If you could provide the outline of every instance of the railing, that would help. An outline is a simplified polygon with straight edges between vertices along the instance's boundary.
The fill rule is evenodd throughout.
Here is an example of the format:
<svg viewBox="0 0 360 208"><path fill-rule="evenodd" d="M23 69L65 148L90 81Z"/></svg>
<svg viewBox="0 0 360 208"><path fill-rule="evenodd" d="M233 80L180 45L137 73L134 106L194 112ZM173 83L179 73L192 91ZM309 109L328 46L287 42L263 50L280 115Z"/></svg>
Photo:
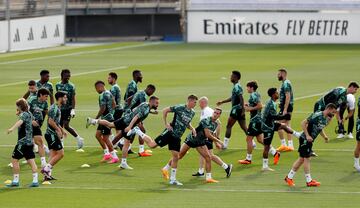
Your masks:
<svg viewBox="0 0 360 208"><path fill-rule="evenodd" d="M67 8L69 9L86 8L125 8L144 7L175 7L177 2L180 0L68 0L67 3Z"/></svg>

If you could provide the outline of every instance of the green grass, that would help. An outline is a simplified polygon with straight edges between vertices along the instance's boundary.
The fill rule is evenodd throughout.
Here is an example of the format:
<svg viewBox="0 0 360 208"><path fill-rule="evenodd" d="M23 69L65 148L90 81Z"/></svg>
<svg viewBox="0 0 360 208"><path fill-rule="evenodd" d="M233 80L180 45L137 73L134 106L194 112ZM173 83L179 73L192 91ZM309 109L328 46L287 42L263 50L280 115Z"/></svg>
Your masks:
<svg viewBox="0 0 360 208"><path fill-rule="evenodd" d="M22 188L14 189L0 188L0 207L97 207L242 207L246 206L253 207L355 207L359 200L360 175L352 169L354 140L335 140L335 121L326 129L332 140L326 144L320 137L316 142L314 148L320 156L312 160L312 176L323 183L320 188L306 188L302 170L295 176L296 188L289 189L282 180L299 154L295 152L283 153L279 166L272 166L277 172L261 173L261 147L254 151L254 164L245 167L237 164L237 160L245 157L245 136L238 126L234 126L229 150L222 152L215 151L226 162L235 164L231 178L226 179L222 169L213 163L213 178L220 180L220 184L204 184L202 179L192 178L191 174L197 170L198 155L193 149L179 164L178 179L185 184L181 187L169 186L160 176L160 169L170 157L166 148L154 150L154 156L147 158L141 158L131 155L128 162L135 170L118 170L116 165L100 164L102 153L94 137L95 128L85 129L85 118L97 114L97 94L92 84L99 79L105 80L110 70L118 73L120 85L123 91L130 80L132 70L139 68L143 71L144 81L138 88L143 89L149 83L155 84L157 88L156 94L162 99L160 108L184 102L187 95L191 93L209 96L211 107L220 99L229 97L232 85L229 81L230 71L238 68L242 73L242 85L255 78L259 83L259 91L262 95L263 102L267 101L266 90L270 87L280 87L276 77L278 67L286 67L293 85L296 101L292 124L294 128L300 130L300 122L310 114L318 97L301 98L320 93L340 85L344 86L351 80L359 81L360 73L360 45L254 45L232 44L194 44L164 43L145 46L141 43L132 42L83 47L62 47L51 49L13 53L0 55L0 133L0 182L12 178L11 170L7 165L10 161L12 150L16 142L16 134L6 135L5 131L16 121L14 102L25 93L28 79L38 79L38 74L41 68L50 69L52 77L58 77L62 68L71 69L77 90L77 116L71 123L86 140L85 153L75 153L75 141L71 136L65 140L65 158L54 168L54 174L59 180L48 186L42 186L37 189L28 189L27 184L31 183L31 175L28 167L22 164L21 179ZM150 115L145 123L148 134L155 137L164 129L161 116ZM223 105L225 112L220 120L225 128L230 105ZM91 164L90 168L84 169L79 167L84 163ZM273 144L278 147L279 140L276 134ZM198 113L192 123L197 126L199 117ZM59 78L51 80L54 84ZM296 148L299 142L295 141Z"/></svg>

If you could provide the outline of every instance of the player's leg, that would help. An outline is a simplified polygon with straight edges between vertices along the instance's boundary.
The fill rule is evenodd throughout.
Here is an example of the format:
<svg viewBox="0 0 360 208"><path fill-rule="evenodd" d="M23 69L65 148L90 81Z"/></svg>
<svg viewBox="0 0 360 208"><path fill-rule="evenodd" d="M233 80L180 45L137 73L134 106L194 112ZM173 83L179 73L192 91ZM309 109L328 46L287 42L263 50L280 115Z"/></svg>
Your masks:
<svg viewBox="0 0 360 208"><path fill-rule="evenodd" d="M345 137L345 132L344 123L340 122L341 121L342 121L346 110L346 106L340 106L340 111L338 112L340 120L339 122L338 120L338 134L336 138L339 139L341 139Z"/></svg>
<svg viewBox="0 0 360 208"><path fill-rule="evenodd" d="M15 187L19 186L19 177L20 167L19 160L14 158L12 160L12 165L13 179L11 183L12 184L6 185L9 187Z"/></svg>
<svg viewBox="0 0 360 208"><path fill-rule="evenodd" d="M290 186L295 186L293 179L296 173L301 166L304 162L304 158L303 157L299 157L293 164L291 169L287 176L285 178L285 182Z"/></svg>
<svg viewBox="0 0 360 208"><path fill-rule="evenodd" d="M179 160L179 152L174 150L170 150L172 156L171 160L171 164L170 179L170 184L175 185L182 185L182 183L178 182L176 178L178 162Z"/></svg>
<svg viewBox="0 0 360 208"><path fill-rule="evenodd" d="M197 147L196 149L201 156L205 159L205 163L206 177L206 182L209 183L215 183L219 182L217 181L212 178L211 171L211 157L210 153L207 148L206 145L202 145L204 146Z"/></svg>
<svg viewBox="0 0 360 208"><path fill-rule="evenodd" d="M134 130L137 135L142 138L144 142L148 145L148 147L152 148L156 148L158 145L151 137L147 135L138 128L135 127Z"/></svg>
<svg viewBox="0 0 360 208"><path fill-rule="evenodd" d="M247 135L246 139L247 145L247 154L245 160L238 160L239 164L247 165L251 164L252 160L252 154L253 146L252 139L253 141L253 136L251 135Z"/></svg>
<svg viewBox="0 0 360 208"><path fill-rule="evenodd" d="M38 136L34 136L34 141L37 146L38 144L38 153L40 157L41 163L41 167L44 167L46 164L45 150L43 140L41 135L36 135Z"/></svg>
<svg viewBox="0 0 360 208"><path fill-rule="evenodd" d="M152 154L148 152L145 151L144 142L144 141L139 135L138 139L139 143L139 149L138 154L141 158L142 157L152 156ZM145 133L146 132L143 122L141 122L138 124L138 128L139 127L141 131Z"/></svg>
<svg viewBox="0 0 360 208"><path fill-rule="evenodd" d="M348 138L353 139L354 137L352 133L354 128L355 121L354 118L354 114L347 120L349 120L348 123Z"/></svg>
<svg viewBox="0 0 360 208"><path fill-rule="evenodd" d="M317 187L321 185L321 183L316 181L317 180L312 179L310 172L310 157L306 158L304 158L304 170L306 181L307 186L310 187Z"/></svg>
<svg viewBox="0 0 360 208"><path fill-rule="evenodd" d="M228 147L232 131L232 128L236 122L236 120L230 116L228 119L226 129L225 135L223 148L226 149Z"/></svg>
<svg viewBox="0 0 360 208"><path fill-rule="evenodd" d="M229 178L231 176L232 170L232 166L233 166L232 164L228 164L224 162L223 161L220 157L214 154L212 149L209 149L209 146L208 149L208 150L211 157L211 160L221 167L223 168L226 173L226 177ZM201 158L203 158L202 156Z"/></svg>
<svg viewBox="0 0 360 208"><path fill-rule="evenodd" d="M284 130L283 129L279 129L278 132L278 133L280 140L281 144L277 149L277 151L282 152L287 150L287 145L284 134ZM288 121L284 120L278 121L281 123L285 123L287 126L286 122Z"/></svg>
<svg viewBox="0 0 360 208"><path fill-rule="evenodd" d="M356 131L357 131L356 135L356 139L357 141L356 146L354 152L354 166L356 169L356 170L360 172L359 155L360 157L360 119L358 119L357 122L357 126Z"/></svg>
<svg viewBox="0 0 360 208"><path fill-rule="evenodd" d="M122 150L122 157L121 161L120 168L125 169L131 170L134 169L127 164L128 151L131 141L131 140L126 138L124 141L124 142Z"/></svg>
<svg viewBox="0 0 360 208"><path fill-rule="evenodd" d="M81 149L83 147L84 139L78 134L74 128L70 126L70 117L69 119L65 119L62 121L63 125L63 126L77 141L78 149Z"/></svg>
<svg viewBox="0 0 360 208"><path fill-rule="evenodd" d="M108 150L105 142L103 141L102 136L101 130L98 126L98 130L96 131L95 136L100 145L103 150L103 157L102 162L107 161L111 159L111 156L109 150Z"/></svg>
<svg viewBox="0 0 360 208"><path fill-rule="evenodd" d="M28 159L27 162L31 168L32 170L32 178L33 176L32 185L31 183L30 187L38 187L39 185L38 180L38 176L37 167L34 159Z"/></svg>
<svg viewBox="0 0 360 208"><path fill-rule="evenodd" d="M193 176L197 176L199 177L204 176L204 172L205 170L204 168L205 162L204 158L200 155L199 156L199 168L197 172L191 175Z"/></svg>
<svg viewBox="0 0 360 208"><path fill-rule="evenodd" d="M110 163L115 163L119 162L119 159L115 151L114 150L112 143L110 140L111 129L104 129L102 136L102 140L103 140L107 148L110 153L111 157L111 161L108 162Z"/></svg>

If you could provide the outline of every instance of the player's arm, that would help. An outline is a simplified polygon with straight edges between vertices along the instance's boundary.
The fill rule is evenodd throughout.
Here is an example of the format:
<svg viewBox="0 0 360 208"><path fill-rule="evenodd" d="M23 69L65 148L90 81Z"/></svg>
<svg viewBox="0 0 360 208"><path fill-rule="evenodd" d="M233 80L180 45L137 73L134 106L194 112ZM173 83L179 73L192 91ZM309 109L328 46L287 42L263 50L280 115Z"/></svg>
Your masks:
<svg viewBox="0 0 360 208"><path fill-rule="evenodd" d="M103 113L105 112L106 108L106 106L105 105L101 105L97 115L95 118L96 119L100 118Z"/></svg>
<svg viewBox="0 0 360 208"><path fill-rule="evenodd" d="M244 99L242 94L240 94L239 97L240 103L242 103L242 115L245 114L245 104Z"/></svg>
<svg viewBox="0 0 360 208"><path fill-rule="evenodd" d="M230 98L220 101L216 103L217 105L218 106L219 106L225 103L231 102L232 98L231 100L231 96Z"/></svg>
<svg viewBox="0 0 360 208"><path fill-rule="evenodd" d="M171 126L167 121L167 116L169 112L172 112L170 107L166 107L168 108L163 109L163 119L165 126L168 130L172 131L172 127Z"/></svg>
<svg viewBox="0 0 360 208"><path fill-rule="evenodd" d="M128 132L134 127L134 126L137 121L138 121L139 117L138 113L137 115L135 115L133 119L131 121L127 128L123 131Z"/></svg>
<svg viewBox="0 0 360 208"><path fill-rule="evenodd" d="M197 137L196 136L196 130L195 129L191 124L190 122L188 126L187 127L187 128L192 131L193 136Z"/></svg>
<svg viewBox="0 0 360 208"><path fill-rule="evenodd" d="M253 111L262 109L263 106L262 105L260 101L258 104L257 102L257 105L253 107L247 106L245 106L245 110L248 111Z"/></svg>
<svg viewBox="0 0 360 208"><path fill-rule="evenodd" d="M209 129L205 128L204 130L205 134L206 137L214 142L222 144L222 142L218 137L213 134L212 133Z"/></svg>
<svg viewBox="0 0 360 208"><path fill-rule="evenodd" d="M133 99L134 95L129 97L128 97L125 102L129 105L127 106L131 106Z"/></svg>
<svg viewBox="0 0 360 208"><path fill-rule="evenodd" d="M72 109L75 109L76 103L76 98L75 93L72 97L72 102L73 100L72 105Z"/></svg>
<svg viewBox="0 0 360 208"><path fill-rule="evenodd" d="M24 94L23 98L26 99L30 96L30 91L29 90Z"/></svg>
<svg viewBox="0 0 360 208"><path fill-rule="evenodd" d="M54 102L53 89L51 86L50 95L49 93L50 101L51 106Z"/></svg>
<svg viewBox="0 0 360 208"><path fill-rule="evenodd" d="M313 139L310 135L307 129L308 127L309 122L308 119L304 119L306 120L303 120L301 124L302 130L303 130L305 135L308 142L312 142L313 140Z"/></svg>
<svg viewBox="0 0 360 208"><path fill-rule="evenodd" d="M355 111L355 109L351 110L350 110L348 114L345 118L345 120L346 120L350 118L354 115Z"/></svg>
<svg viewBox="0 0 360 208"><path fill-rule="evenodd" d="M63 129L59 127L53 119L54 118L49 117L48 120L49 127L50 126L54 129L55 129L56 132L60 140L64 135L65 135Z"/></svg>
<svg viewBox="0 0 360 208"><path fill-rule="evenodd" d="M23 124L23 120L18 120L12 127L7 130L7 134L9 134L15 130L15 129L19 127Z"/></svg>

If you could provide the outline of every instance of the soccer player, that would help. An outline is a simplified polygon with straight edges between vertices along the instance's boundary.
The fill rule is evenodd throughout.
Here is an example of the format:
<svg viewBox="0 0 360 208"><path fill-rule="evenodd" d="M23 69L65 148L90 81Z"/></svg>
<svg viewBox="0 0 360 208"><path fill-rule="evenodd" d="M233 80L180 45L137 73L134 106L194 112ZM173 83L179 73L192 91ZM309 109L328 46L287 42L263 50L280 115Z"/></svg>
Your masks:
<svg viewBox="0 0 360 208"><path fill-rule="evenodd" d="M349 121L348 126L347 133L348 133L347 137L351 139L353 139L354 138L352 132L353 132L354 124L354 120L355 110L356 104L355 106L356 101L355 96L352 94L347 94L347 103L346 105L342 105L340 106L340 110L337 117L338 121L338 134L337 138L340 139L345 137L345 132L344 123L347 119ZM344 119L344 114L347 109L348 114Z"/></svg>
<svg viewBox="0 0 360 208"><path fill-rule="evenodd" d="M123 108L121 104L121 90L118 84L117 85L117 80L118 76L115 72L111 72L108 76L108 82L111 86L111 87L110 91L115 101L116 106L113 114L114 120L120 119L122 116L123 112Z"/></svg>
<svg viewBox="0 0 360 208"><path fill-rule="evenodd" d="M23 97L25 99L27 99L33 96L36 96L37 94L37 92L36 81L32 80L31 79L28 83L28 90Z"/></svg>
<svg viewBox="0 0 360 208"><path fill-rule="evenodd" d="M48 123L45 135L46 142L47 141L50 152L49 162L42 168L41 172L44 176L44 181L53 180L55 179L52 176L52 170L55 165L64 157L64 153L63 146L61 141L63 137L66 137L66 134L64 130L61 125L61 109L63 105L66 105L67 101L67 96L66 92L60 91L55 93L55 98L56 102L52 105L50 107L48 114Z"/></svg>
<svg viewBox="0 0 360 208"><path fill-rule="evenodd" d="M163 147L167 144L172 156L171 161L171 166L170 185L181 185L183 184L176 180L177 165L178 163L181 144L181 138L187 128L191 130L194 136L196 136L196 130L192 127L191 122L195 114L194 108L198 99L196 95L189 95L187 101L187 103L169 107L163 109L163 118L165 125L165 130L154 140L149 136L145 134L139 129L136 128L136 132L147 144L150 148ZM161 171L165 179L169 180L169 173L170 165L167 163L165 167L161 169ZM172 122L170 123L167 122L167 115L170 113L174 113L174 117Z"/></svg>
<svg viewBox="0 0 360 208"><path fill-rule="evenodd" d="M285 123L285 125L290 127L291 125L291 115L293 111L294 103L293 89L290 80L287 79L287 73L286 69L282 68L283 69L278 70L278 80L282 82L282 84L280 90L280 101L279 108L280 106L280 111L279 113L283 115L289 114L290 116L287 120L283 120L279 122L284 123ZM284 137L284 130L279 130L278 133L280 138L281 144L277 151L293 151L294 147L292 138L292 134L287 133L288 146Z"/></svg>
<svg viewBox="0 0 360 208"><path fill-rule="evenodd" d="M357 144L354 153L354 166L357 171L360 172L359 155L360 157L360 97L358 100L358 116L356 126L356 136Z"/></svg>
<svg viewBox="0 0 360 208"><path fill-rule="evenodd" d="M300 133L294 131L288 127L283 123L277 122L280 120L285 120L289 118L290 114L288 113L284 115L281 113L277 114L277 106L276 102L279 98L279 94L276 88L270 88L267 93L270 98L266 103L264 109L262 113L262 122L261 129L264 135L263 165L262 168L263 171L274 171L269 166L268 157L269 151L274 157L274 166L278 163L280 156L280 152L276 151L271 145L275 131L277 131L280 129L284 129L288 133L292 133L295 137L300 137Z"/></svg>
<svg viewBox="0 0 360 208"><path fill-rule="evenodd" d="M348 85L347 89L343 87L338 87L333 89L320 98L315 104L314 108L314 112L321 111L323 111L327 105L327 104L331 103L335 104L336 108L338 108L342 105L346 104L347 100L347 94L356 94L357 90L358 90L359 86L357 82L352 82ZM328 137L324 131L323 129L321 133L321 136L325 139L326 143L329 140ZM316 155L315 153L314 156Z"/></svg>
<svg viewBox="0 0 360 208"><path fill-rule="evenodd" d="M135 138L131 136L133 135L128 135L128 132L134 127L147 118L148 114L149 114L151 109L157 110L159 103L159 98L155 96L150 96L149 103L143 102L137 107L131 111L126 111L121 119L119 119L113 122L110 122L106 120L98 119L87 118L87 125L85 126L93 125L97 124L105 126L109 128L115 128L119 132L115 138L120 138L125 137L124 147L122 150L122 159L121 163L120 168L127 169L134 169L127 164L128 148L130 146L130 142Z"/></svg>
<svg viewBox="0 0 360 208"><path fill-rule="evenodd" d="M19 159L25 158L30 166L32 170L33 181L30 187L39 187L38 178L37 167L34 159L36 154L33 151L33 145L32 124L33 116L29 111L29 107L26 100L23 98L16 100L17 112L18 117L19 115L19 120L9 129L7 131L8 134L12 132L18 127L18 141L15 147L12 155L13 175L13 179L11 183L6 186L11 187L19 187L19 174L20 170Z"/></svg>
<svg viewBox="0 0 360 208"><path fill-rule="evenodd" d="M241 73L238 71L232 71L232 74L230 80L233 84L233 88L231 97L225 100L224 100L217 102L218 107L219 106L225 103L231 102L232 106L229 118L228 119L225 136L223 148L226 149L228 146L230 140L232 127L237 122L238 122L240 126L246 134L247 130L245 119L245 112L243 94L243 90L239 82L241 78Z"/></svg>
<svg viewBox="0 0 360 208"><path fill-rule="evenodd" d="M31 86L35 86L30 89L30 81L29 84L29 90L23 97L26 99L34 95L36 96L35 92L40 89L43 88L47 89L49 92L50 102L51 106L54 102L53 93L53 86L51 82L49 82L50 76L50 72L47 70L42 70L40 73L40 80L36 81L31 81Z"/></svg>
<svg viewBox="0 0 360 208"><path fill-rule="evenodd" d="M306 185L309 187L315 187L320 186L320 182L312 179L310 173L310 160L312 149L313 144L316 138L325 127L327 125L328 125L333 117L337 112L337 105L332 103L327 104L324 111L318 111L312 114L306 119L301 124L303 132L299 138L299 142L300 142L298 151L299 153L299 157L294 163L288 175L284 179L286 183L290 186L295 186L293 179L296 173L301 166L304 165L304 169L306 181Z"/></svg>
<svg viewBox="0 0 360 208"><path fill-rule="evenodd" d="M193 133L189 133L184 143L181 147L179 154L179 160L183 158L186 154L190 148L195 148L201 156L205 159L206 179L206 183L218 183L218 181L213 179L211 173L211 156L209 151L205 143L207 139L221 144L222 142L212 133L216 131L218 124L218 120L222 112L221 108L216 108L214 111L212 116L201 120L198 126L195 130L196 132L196 136L193 135ZM138 127L135 131L137 131L141 134L142 133ZM171 158L168 164L171 167L172 160Z"/></svg>
<svg viewBox="0 0 360 208"><path fill-rule="evenodd" d="M263 135L261 129L262 122L261 117L261 112L262 106L260 94L256 91L258 87L258 85L256 81L251 81L247 83L247 91L250 95L250 97L247 104L244 105L246 111L251 113L250 114L250 120L249 125L247 129L247 139L246 137L247 145L247 154L246 159L237 161L241 164L247 165L252 163L253 137L256 137L258 142L262 144L263 144Z"/></svg>
<svg viewBox="0 0 360 208"><path fill-rule="evenodd" d="M84 148L83 147L84 143L84 139L79 135L78 134L75 129L70 126L70 120L75 117L76 95L75 89L75 85L74 84L70 82L71 73L69 69L63 69L61 72L61 81L56 84L56 91L62 91L67 92L67 96L68 100L67 103L62 106L61 111L61 126L65 128L71 135L77 139L77 143L78 149Z"/></svg>
<svg viewBox="0 0 360 208"><path fill-rule="evenodd" d="M116 106L115 101L111 93L105 89L105 83L102 81L97 81L95 84L95 88L99 95L99 108L100 108L97 115L94 119L98 119L100 118L107 121L112 122L114 119L112 112L113 112L113 108ZM119 159L116 153L110 140L109 141L109 137L111 134L111 129L103 125L99 124L96 133L96 137L102 148L104 152L104 155L102 160L103 162L108 161L110 162L108 163L115 163L119 162Z"/></svg>
<svg viewBox="0 0 360 208"><path fill-rule="evenodd" d="M32 114L34 118L33 131L33 136L35 144L38 145L38 152L40 157L41 163L41 167L44 167L46 164L45 152L42 133L41 128L45 118L48 112L48 105L47 100L50 93L46 88L42 88L37 91L37 96L33 96L29 97L28 103L29 107L29 110Z"/></svg>
<svg viewBox="0 0 360 208"><path fill-rule="evenodd" d="M205 139L205 144L210 154L212 162L213 161L224 169L227 177L230 177L232 170L232 164L227 164L222 161L221 158L213 153L213 140ZM206 97L201 97L199 100L199 106L201 109L200 117L200 121L201 121L212 116L213 116L214 110L208 106L208 98ZM194 176L199 176L201 177L205 175L204 173L205 169L205 159L200 154L199 159L199 170L194 174L191 175ZM217 120L217 127L215 131L213 132L216 137L219 137L220 133L220 128L221 124L220 120ZM215 142L216 146L220 148L222 147L222 142Z"/></svg>

